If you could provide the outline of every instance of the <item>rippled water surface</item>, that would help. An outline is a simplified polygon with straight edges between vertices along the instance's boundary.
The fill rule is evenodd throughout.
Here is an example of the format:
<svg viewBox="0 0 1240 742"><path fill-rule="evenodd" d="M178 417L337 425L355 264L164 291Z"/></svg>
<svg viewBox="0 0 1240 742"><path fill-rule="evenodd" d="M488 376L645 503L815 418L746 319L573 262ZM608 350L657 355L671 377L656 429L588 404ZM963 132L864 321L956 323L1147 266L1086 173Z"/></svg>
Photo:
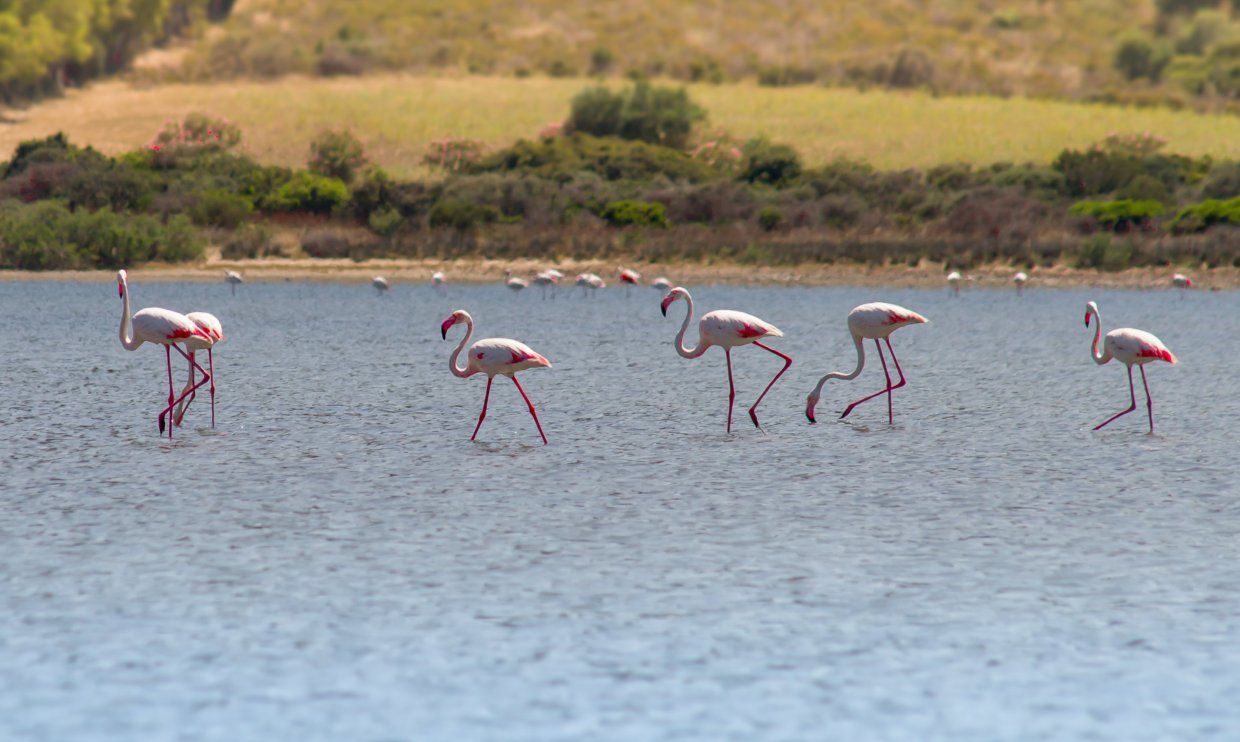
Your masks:
<svg viewBox="0 0 1240 742"><path fill-rule="evenodd" d="M720 350L686 362L670 346L685 305L661 318L655 290L608 290L592 300L512 295L501 286L456 288L445 298L422 286L397 285L385 298L358 284L245 284L234 298L222 285L134 283L134 305L216 312L229 338L217 350L219 428L212 432L202 395L175 441L158 438L154 419L166 390L163 352L149 345L126 353L116 339L121 306L112 283L8 283L0 294L0 738L536 739L1007 738L1235 739L1240 732L1240 519L1236 447L1240 297L1238 293L976 291L953 300L946 291L696 287L698 309L740 308L778 325L788 336L771 342L796 360L760 410L766 434L752 428L744 411L780 363L756 347L736 351L737 428L725 436L726 375ZM855 362L843 319L851 306L878 298L906 305L933 320L893 336L909 385L895 394L896 426L888 427L881 399L838 421L846 401L879 388L882 369L869 367L856 382L829 382L813 428L802 417L806 395L819 375ZM519 337L555 364L521 376L552 442L544 448L513 385L499 378L478 444L469 443L486 381L451 377L439 322L457 306L473 312L480 336ZM1147 436L1142 408L1097 434L1090 427L1128 404L1123 366L1095 367L1082 321L1086 298L1100 302L1105 327L1136 326L1160 335L1182 363L1150 367L1158 434Z"/></svg>

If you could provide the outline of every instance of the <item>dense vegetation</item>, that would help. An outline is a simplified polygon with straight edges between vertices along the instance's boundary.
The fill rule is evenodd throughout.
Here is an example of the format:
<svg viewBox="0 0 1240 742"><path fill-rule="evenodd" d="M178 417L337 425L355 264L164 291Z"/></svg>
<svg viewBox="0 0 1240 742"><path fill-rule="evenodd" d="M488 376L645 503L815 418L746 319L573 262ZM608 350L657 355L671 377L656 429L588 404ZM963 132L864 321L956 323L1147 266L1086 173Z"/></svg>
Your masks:
<svg viewBox="0 0 1240 742"><path fill-rule="evenodd" d="M162 128L145 149L112 158L72 144L62 134L21 144L0 173L0 268L110 268L148 260L198 260L210 240L229 258L303 254L313 257L452 257L464 255L716 260L780 263L839 260L916 263L926 259L961 267L998 260L1031 267L1064 261L1105 270L1152 264L1240 265L1240 163L1166 153L1164 141L1149 135L1113 135L1089 148L1064 150L1051 164L947 164L926 169L880 170L854 159L807 167L792 146L759 138L740 141L721 134L705 140L694 131L702 112L681 92L640 84L619 92L588 90L575 100L567 123L493 153L462 138L435 142L423 156L439 177L401 180L368 163L363 146L348 130L325 131L307 146L304 170L260 164L237 149L243 135L233 123L196 114ZM670 104L654 107L641 103L653 96Z"/></svg>

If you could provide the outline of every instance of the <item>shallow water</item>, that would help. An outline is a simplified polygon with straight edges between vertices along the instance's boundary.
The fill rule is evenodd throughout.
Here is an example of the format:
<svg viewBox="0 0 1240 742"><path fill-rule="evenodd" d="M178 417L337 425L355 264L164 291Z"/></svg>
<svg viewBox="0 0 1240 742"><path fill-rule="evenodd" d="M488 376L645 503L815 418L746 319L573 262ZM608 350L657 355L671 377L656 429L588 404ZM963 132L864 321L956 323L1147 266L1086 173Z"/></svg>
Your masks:
<svg viewBox="0 0 1240 742"><path fill-rule="evenodd" d="M760 410L766 434L753 429L744 410L780 363L755 347L735 352L738 398L735 433L725 436L726 375L720 350L686 362L670 346L685 305L659 316L657 291L606 290L592 300L512 295L501 286L454 288L446 299L421 286L398 285L382 298L363 285L245 284L233 298L225 285L136 283L134 304L216 312L229 335L216 354L219 429L210 431L207 397L200 395L175 441L158 438L154 418L166 393L163 352L149 345L126 353L115 339L121 306L112 283L9 283L0 294L0 349L0 738L804 739L1233 738L1240 732L1240 519L1235 451L1240 294L1089 291L970 292L955 300L946 291L698 287L698 309L738 308L773 322L788 335L770 343L796 360ZM854 365L843 317L854 304L877 299L904 304L933 320L892 338L910 385L895 394L896 425L888 428L881 398L836 421L846 401L881 387L877 364L853 382L829 382L813 428L802 417L806 395L820 374ZM478 444L469 443L486 381L451 377L445 364L462 328L440 341L439 322L457 306L473 312L480 336L517 336L555 363L521 375L552 443L544 448L512 384L499 378ZM1090 427L1128 404L1124 367L1091 363L1082 307L1088 297L1100 302L1105 330L1127 324L1159 334L1182 363L1150 367L1158 434L1147 436L1143 408L1096 434Z"/></svg>

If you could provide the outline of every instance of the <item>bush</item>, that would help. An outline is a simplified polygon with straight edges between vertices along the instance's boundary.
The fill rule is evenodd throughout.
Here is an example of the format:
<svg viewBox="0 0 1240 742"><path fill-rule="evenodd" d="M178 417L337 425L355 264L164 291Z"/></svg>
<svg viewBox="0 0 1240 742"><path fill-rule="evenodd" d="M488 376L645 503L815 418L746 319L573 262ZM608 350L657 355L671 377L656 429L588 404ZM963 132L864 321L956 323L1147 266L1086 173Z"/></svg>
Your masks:
<svg viewBox="0 0 1240 742"><path fill-rule="evenodd" d="M383 237L390 237L396 233L403 224L403 219L399 211L393 208L387 207L371 213L368 219L368 224L372 231Z"/></svg>
<svg viewBox="0 0 1240 742"><path fill-rule="evenodd" d="M248 198L220 189L211 189L202 193L197 202L189 209L189 215L194 224L230 229L234 229L250 217L254 209L253 204Z"/></svg>
<svg viewBox="0 0 1240 742"><path fill-rule="evenodd" d="M250 259L268 255L277 251L273 249L271 228L263 223L249 223L234 231L221 248L221 257L227 260Z"/></svg>
<svg viewBox="0 0 1240 742"><path fill-rule="evenodd" d="M301 248L309 256L315 258L343 258L350 257L355 247L354 241L342 230L329 228L308 230L301 238Z"/></svg>
<svg viewBox="0 0 1240 742"><path fill-rule="evenodd" d="M1113 57L1113 67L1129 80L1135 80L1144 78L1157 82L1160 78L1163 70L1170 60L1170 52L1162 43L1154 41L1140 34L1130 34L1121 38Z"/></svg>
<svg viewBox="0 0 1240 742"><path fill-rule="evenodd" d="M310 145L311 155L307 168L312 172L348 183L352 181L355 174L368 163L362 143L348 130L322 132Z"/></svg>
<svg viewBox="0 0 1240 742"><path fill-rule="evenodd" d="M638 141L627 141L615 138L598 138L581 134L538 141L521 140L510 147L483 158L471 172L521 171L560 181L570 180L582 172L594 173L607 180L628 180L647 181L660 175L674 181L700 182L720 177L718 172L705 163L697 161L683 152L670 148Z"/></svg>
<svg viewBox="0 0 1240 742"><path fill-rule="evenodd" d="M1146 225L1164 210L1163 204L1155 201L1114 200L1116 201L1082 201L1075 204L1070 208L1069 213L1091 217L1100 225L1116 231L1125 231L1132 228Z"/></svg>
<svg viewBox="0 0 1240 742"><path fill-rule="evenodd" d="M751 140L744 145L743 152L745 163L739 176L741 180L753 183L762 183L777 186L787 185L801 175L802 169L799 157L794 149L788 145L774 144L765 139L760 138Z"/></svg>
<svg viewBox="0 0 1240 742"><path fill-rule="evenodd" d="M480 141L463 138L450 137L432 142L427 146L423 156L423 164L450 173L467 172L481 160L485 145Z"/></svg>
<svg viewBox="0 0 1240 742"><path fill-rule="evenodd" d="M89 148L83 149L71 144L63 133L59 133L40 139L22 141L16 149L12 158L7 164L3 172L3 179L9 179L23 172L29 167L36 164L72 162L84 156L103 160L103 156Z"/></svg>
<svg viewBox="0 0 1240 742"><path fill-rule="evenodd" d="M614 227L641 226L667 228L669 224L664 204L631 200L608 202L598 215Z"/></svg>
<svg viewBox="0 0 1240 742"><path fill-rule="evenodd" d="M615 62L615 54L607 46L598 46L591 52L590 63L590 68L591 74L598 75L603 75L610 71Z"/></svg>
<svg viewBox="0 0 1240 742"><path fill-rule="evenodd" d="M1226 162L1215 164L1209 172L1203 183L1202 194L1205 198L1224 199L1240 196L1240 162Z"/></svg>
<svg viewBox="0 0 1240 742"><path fill-rule="evenodd" d="M1073 150L1066 150L1060 153L1051 165L1063 175L1067 194L1074 196L1093 195L1112 192L1124 185L1141 173L1141 164L1136 157L1126 154L1108 153L1096 148L1082 152Z"/></svg>
<svg viewBox="0 0 1240 742"><path fill-rule="evenodd" d="M45 201L31 206L11 202L0 209L0 267L30 270L97 268L113 269L151 260L183 261L202 259L205 244L184 216L172 218L166 225L149 216L124 216L107 209L90 212L69 210L63 202Z"/></svg>
<svg viewBox="0 0 1240 742"><path fill-rule="evenodd" d="M1113 272L1125 270L1130 266L1135 249L1129 240L1115 240L1105 235L1097 235L1087 240L1079 250L1075 264L1077 268L1090 268Z"/></svg>
<svg viewBox="0 0 1240 742"><path fill-rule="evenodd" d="M632 86L614 93L605 87L589 88L573 98L567 129L599 137L613 136L631 140L638 140L680 149L686 145L694 125L705 118L705 112L690 100L686 90L652 86L648 81L639 80Z"/></svg>
<svg viewBox="0 0 1240 742"><path fill-rule="evenodd" d="M775 87L789 86L813 83L818 76L813 70L791 65L777 65L762 68L758 72L758 84L762 86Z"/></svg>
<svg viewBox="0 0 1240 742"><path fill-rule="evenodd" d="M433 228L451 228L461 231L472 229L485 224L493 223L499 220L501 215L500 211L495 206L479 204L459 199L446 198L436 202L429 212L429 225Z"/></svg>
<svg viewBox="0 0 1240 742"><path fill-rule="evenodd" d="M1159 179L1147 174L1141 174L1136 176L1117 192L1117 197L1122 200L1141 201L1156 201L1162 203L1168 203L1171 199L1171 193L1165 184Z"/></svg>
<svg viewBox="0 0 1240 742"><path fill-rule="evenodd" d="M343 182L335 178L322 176L303 171L297 173L281 186L262 203L264 209L275 212L305 212L328 215L335 209L348 201L348 190Z"/></svg>
<svg viewBox="0 0 1240 742"><path fill-rule="evenodd" d="M1209 199L1199 203L1182 209L1171 222L1170 227L1174 232L1192 232L1203 231L1215 225L1227 225L1240 226L1240 196L1227 200Z"/></svg>
<svg viewBox="0 0 1240 742"><path fill-rule="evenodd" d="M777 208L768 206L763 208L759 213L758 218L759 224L762 229L769 232L774 231L778 228L783 218L782 212Z"/></svg>
<svg viewBox="0 0 1240 742"><path fill-rule="evenodd" d="M868 205L863 198L853 193L833 194L822 197L820 203L820 209L823 221L827 226L841 230L854 226L861 221L868 209Z"/></svg>
<svg viewBox="0 0 1240 742"><path fill-rule="evenodd" d="M933 87L936 74L934 66L929 55L919 49L904 49L898 55L885 80L888 86L896 88L910 88Z"/></svg>
<svg viewBox="0 0 1240 742"><path fill-rule="evenodd" d="M352 190L349 208L355 218L366 223L376 210L393 209L406 219L412 219L426 213L433 201L430 190L425 184L418 182L398 182L391 179L384 170L377 168L370 168Z"/></svg>

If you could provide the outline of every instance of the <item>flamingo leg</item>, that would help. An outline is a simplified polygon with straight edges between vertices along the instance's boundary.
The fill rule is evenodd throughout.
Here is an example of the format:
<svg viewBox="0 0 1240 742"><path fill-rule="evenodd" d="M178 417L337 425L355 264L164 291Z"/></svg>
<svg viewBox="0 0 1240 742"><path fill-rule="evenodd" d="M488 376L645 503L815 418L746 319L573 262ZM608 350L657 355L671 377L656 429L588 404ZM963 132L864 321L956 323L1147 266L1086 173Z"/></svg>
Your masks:
<svg viewBox="0 0 1240 742"><path fill-rule="evenodd" d="M887 378L887 387L874 393L859 399L849 404L840 416L841 419L847 417L855 407L861 404L884 394L889 394L889 391L903 387L906 383L901 369L895 358L894 352L892 350L892 356L900 376L900 381L895 385L891 385L889 375ZM882 356L881 347L876 339L875 341L881 360ZM888 338L888 346L890 351L890 343ZM885 360L884 362L884 368L886 371Z"/></svg>
<svg viewBox="0 0 1240 742"><path fill-rule="evenodd" d="M1128 365L1128 376L1130 384L1130 391L1131 403L1128 408L1114 415L1092 429L1096 431L1109 424L1118 418L1134 411L1136 406L1135 401L1135 390L1132 375L1132 367ZM1152 406L1151 408L1151 421L1152 419Z"/></svg>
<svg viewBox="0 0 1240 742"><path fill-rule="evenodd" d="M1143 364L1140 369L1147 400L1147 407L1150 427L1149 431L1152 435L1154 431L1153 410L1153 405L1148 386L1148 384L1144 370ZM1134 396L1134 404L1135 402L1135 394Z"/></svg>
<svg viewBox="0 0 1240 742"><path fill-rule="evenodd" d="M174 397L172 373L170 354L171 345L165 345L168 376L168 384L169 388L168 399L168 407L158 415L158 426L161 436L165 429L165 415L172 406ZM172 431L170 425L168 431L169 438L172 439Z"/></svg>
<svg viewBox="0 0 1240 742"><path fill-rule="evenodd" d="M213 349L208 348L208 352L210 375L210 386L209 388L211 400L211 423L213 430L215 427L215 392L216 390L214 378L213 359Z"/></svg>
<svg viewBox="0 0 1240 742"><path fill-rule="evenodd" d="M546 446L548 441L542 428L536 412L535 407L526 394L514 375L509 377L513 380L516 387L525 401L542 439Z"/></svg>
<svg viewBox="0 0 1240 742"><path fill-rule="evenodd" d="M189 375L187 383L181 392L182 398L178 403L175 411L173 415L173 421L175 425L180 426L187 411L190 404L194 399L196 395L191 392L195 379L195 369L193 365L189 365ZM184 398L187 393L189 393L188 399ZM191 357L196 355L191 351Z"/></svg>
<svg viewBox="0 0 1240 742"><path fill-rule="evenodd" d="M730 358L730 348L724 348L728 374L729 388L729 403L727 421L727 432L730 433L733 411L735 392L733 374Z"/></svg>
<svg viewBox="0 0 1240 742"><path fill-rule="evenodd" d="M894 424L893 418L892 383L884 356L882 353L881 346L876 338L875 343L883 370L886 382L886 395L888 404L889 422L889 426Z"/></svg>
<svg viewBox="0 0 1240 742"><path fill-rule="evenodd" d="M484 399L484 403L475 428L470 440L474 441L485 418L487 409L489 402L489 396L493 380L493 376L488 376L487 384Z"/></svg>
<svg viewBox="0 0 1240 742"><path fill-rule="evenodd" d="M163 430L164 420L165 415L171 416L176 405L188 395L193 395L199 387L207 383L210 379L208 372L198 364L196 360L174 343L165 345L168 355L169 381L170 393L168 406L159 415L161 434ZM195 384L186 392L174 399L171 393L172 389L170 353L172 349L176 350L195 368L201 373L203 378ZM169 433L171 438L171 429Z"/></svg>
<svg viewBox="0 0 1240 742"><path fill-rule="evenodd" d="M768 351L784 360L784 365L768 384L761 394L749 409L749 414L754 425L760 429L756 413L757 407L779 378L785 373L792 363L792 359L788 356L774 349L759 342L755 341L754 345Z"/></svg>

